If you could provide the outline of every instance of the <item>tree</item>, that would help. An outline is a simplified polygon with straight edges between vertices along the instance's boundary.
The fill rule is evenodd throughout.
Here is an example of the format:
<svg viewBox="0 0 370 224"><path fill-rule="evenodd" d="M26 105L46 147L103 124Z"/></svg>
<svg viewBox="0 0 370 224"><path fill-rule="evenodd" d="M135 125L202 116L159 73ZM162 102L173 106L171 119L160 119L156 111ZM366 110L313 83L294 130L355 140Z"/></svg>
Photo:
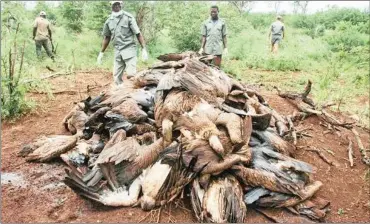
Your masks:
<svg viewBox="0 0 370 224"><path fill-rule="evenodd" d="M269 3L270 7L272 7L274 10L275 14L278 14L281 4L281 1L274 1Z"/></svg>
<svg viewBox="0 0 370 224"><path fill-rule="evenodd" d="M293 1L293 13L296 14L298 13L299 7L299 1Z"/></svg>
<svg viewBox="0 0 370 224"><path fill-rule="evenodd" d="M309 1L294 1L294 7L296 10L295 14L296 13L298 12L298 9L300 9L302 14L306 14L308 6Z"/></svg>
<svg viewBox="0 0 370 224"><path fill-rule="evenodd" d="M84 6L87 2L79 1L64 1L59 8L60 12L61 15L64 21L64 24L66 27L68 29L75 32L81 32L83 27L83 18Z"/></svg>
<svg viewBox="0 0 370 224"><path fill-rule="evenodd" d="M55 7L43 1L37 1L37 3L33 11L33 15L34 13L35 17L38 16L41 11L45 11L47 14L47 19L53 24L55 24L56 20L56 14Z"/></svg>
<svg viewBox="0 0 370 224"><path fill-rule="evenodd" d="M90 2L85 6L84 21L85 24L88 29L96 31L100 34L102 33L103 27L104 24L111 12L111 7L109 3L110 2L98 1L94 1Z"/></svg>
<svg viewBox="0 0 370 224"><path fill-rule="evenodd" d="M253 1L230 1L229 3L236 7L241 15L244 11L245 12L249 13L252 9L254 5L255 2Z"/></svg>

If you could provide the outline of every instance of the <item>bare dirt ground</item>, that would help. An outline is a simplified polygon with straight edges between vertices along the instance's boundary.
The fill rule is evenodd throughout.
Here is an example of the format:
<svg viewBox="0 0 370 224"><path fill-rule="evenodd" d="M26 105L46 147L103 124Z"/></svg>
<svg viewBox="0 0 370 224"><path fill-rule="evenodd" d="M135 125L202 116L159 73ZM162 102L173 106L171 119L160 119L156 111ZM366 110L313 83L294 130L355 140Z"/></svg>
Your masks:
<svg viewBox="0 0 370 224"><path fill-rule="evenodd" d="M55 95L55 99L50 99L44 94L30 94L29 97L35 99L40 105L37 111L28 114L14 122L2 122L1 179L1 222L23 222L111 222L197 222L190 210L189 202L173 204L155 212L145 212L138 208L111 208L102 206L80 197L61 182L64 176L64 165L61 161L57 160L47 164L27 163L23 158L15 156L21 147L42 135L61 134L68 134L61 123L64 116L72 107L74 102L87 98L88 94L86 92L87 85L95 88L89 93L93 96L97 95L100 91L109 87L103 85L112 82L111 73L97 71L62 77L58 77L50 80L55 91L70 91ZM333 133L323 134L327 129L320 125L320 120L316 117L311 117L296 125L298 130L308 126L313 129L307 132L312 136L298 141L298 146L316 146L324 151L329 158L335 161L338 166L331 166L318 157L314 152L307 151L303 148L298 149L296 157L317 167L318 171L313 175L313 179L318 180L324 183L317 195L331 201L331 211L326 217L326 222L370 222L370 170L362 163L358 147L351 132L343 129L339 134ZM280 113L285 115L293 113L294 109L289 103L272 93L262 92L269 104ZM248 209L246 222L271 222L252 209ZM354 143L355 166L350 168L348 158L348 148L347 134ZM369 149L369 133L357 128L365 147Z"/></svg>

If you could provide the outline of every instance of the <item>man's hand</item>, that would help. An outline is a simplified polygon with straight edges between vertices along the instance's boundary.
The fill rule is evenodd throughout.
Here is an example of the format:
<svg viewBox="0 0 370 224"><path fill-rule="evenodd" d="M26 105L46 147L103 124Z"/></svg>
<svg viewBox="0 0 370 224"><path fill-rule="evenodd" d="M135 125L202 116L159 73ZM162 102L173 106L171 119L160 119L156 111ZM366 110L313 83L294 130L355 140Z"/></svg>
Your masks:
<svg viewBox="0 0 370 224"><path fill-rule="evenodd" d="M102 62L102 60L104 53L102 52L100 52L97 59L97 63L99 66Z"/></svg>
<svg viewBox="0 0 370 224"><path fill-rule="evenodd" d="M228 49L226 48L224 48L223 53L224 56L227 56L228 54Z"/></svg>
<svg viewBox="0 0 370 224"><path fill-rule="evenodd" d="M148 53L146 49L147 48L142 48L142 61L147 61L148 59Z"/></svg>
<svg viewBox="0 0 370 224"><path fill-rule="evenodd" d="M201 55L202 55L204 51L204 49L202 48L197 52Z"/></svg>

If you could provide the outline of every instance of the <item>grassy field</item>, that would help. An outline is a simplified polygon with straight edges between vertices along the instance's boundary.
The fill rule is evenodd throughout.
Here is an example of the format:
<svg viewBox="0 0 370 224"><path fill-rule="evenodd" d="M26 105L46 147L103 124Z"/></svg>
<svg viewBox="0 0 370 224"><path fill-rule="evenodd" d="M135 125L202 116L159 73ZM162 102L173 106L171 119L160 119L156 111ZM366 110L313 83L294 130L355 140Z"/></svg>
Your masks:
<svg viewBox="0 0 370 224"><path fill-rule="evenodd" d="M286 26L286 37L282 43L278 55L270 55L268 35L269 27L275 16L271 14L241 14L230 4L220 3L220 16L225 19L228 27L229 39L228 43L229 55L223 62L222 69L247 83L262 84L271 89L275 85L288 90L302 89L309 78L314 82L312 94L318 104L332 100L339 105L332 109L358 116L361 124L369 126L369 45L369 12L351 9L334 9L310 15L284 15L284 22ZM100 34L102 25L110 12L99 6L106 6L106 2L99 2L86 4L75 2L65 2L57 9L41 3L32 11L27 11L21 3L9 2L2 7L2 37L1 41L2 51L2 118L14 118L37 106L25 97L27 91L37 88L50 91L46 81L40 80L40 76L47 74L46 66L52 67L55 71L63 73L98 68L112 70L113 50L110 45L104 56L103 65L96 65L96 58L99 52L102 38ZM179 3L163 2L153 4L142 2L129 2L126 7L128 11L136 15L144 11L146 16L140 26L148 42L148 48L151 56L149 61L145 63L139 61L138 68L143 68L155 62L159 54L189 50L198 50L200 46L200 23L207 18L209 4L204 2ZM40 8L46 8L50 19L53 19L53 35L54 43L57 47L56 64L44 55L44 60L36 60L35 47L31 37L33 29L30 25ZM9 73L9 54L11 50L15 64L14 74ZM13 24L8 23L10 12L18 20ZM22 61L22 51L24 45L24 56ZM153 15L157 19L153 23ZM16 28L19 22L18 33Z"/></svg>

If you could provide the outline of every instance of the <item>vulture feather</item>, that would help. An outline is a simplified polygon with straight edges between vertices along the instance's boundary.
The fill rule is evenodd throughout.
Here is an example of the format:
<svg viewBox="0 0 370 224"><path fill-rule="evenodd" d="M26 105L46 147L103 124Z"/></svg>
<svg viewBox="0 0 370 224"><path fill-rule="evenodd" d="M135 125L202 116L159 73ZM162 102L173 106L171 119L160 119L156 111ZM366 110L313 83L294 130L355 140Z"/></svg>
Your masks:
<svg viewBox="0 0 370 224"><path fill-rule="evenodd" d="M242 188L237 180L231 175L225 175L212 179L207 189L202 189L197 178L193 182L191 192L191 199L193 210L194 210L199 221L204 222L221 223L225 223L229 222L234 223L243 223L245 218L247 209L243 201L243 193Z"/></svg>
<svg viewBox="0 0 370 224"><path fill-rule="evenodd" d="M145 121L148 117L146 113L138 106L137 102L133 99L127 99L119 105L111 109L113 110L110 110L114 113L120 114L130 122L133 123L141 122Z"/></svg>
<svg viewBox="0 0 370 224"><path fill-rule="evenodd" d="M160 154L158 160L150 167L143 171L143 183L142 187L143 191L143 195L140 200L141 202L141 208L144 210L149 210L154 208L154 206L160 206L170 202L176 198L183 190L184 187L195 177L197 173L192 171L190 167L184 166L181 159L181 149L179 143L174 142ZM195 162L190 162L191 167Z"/></svg>

